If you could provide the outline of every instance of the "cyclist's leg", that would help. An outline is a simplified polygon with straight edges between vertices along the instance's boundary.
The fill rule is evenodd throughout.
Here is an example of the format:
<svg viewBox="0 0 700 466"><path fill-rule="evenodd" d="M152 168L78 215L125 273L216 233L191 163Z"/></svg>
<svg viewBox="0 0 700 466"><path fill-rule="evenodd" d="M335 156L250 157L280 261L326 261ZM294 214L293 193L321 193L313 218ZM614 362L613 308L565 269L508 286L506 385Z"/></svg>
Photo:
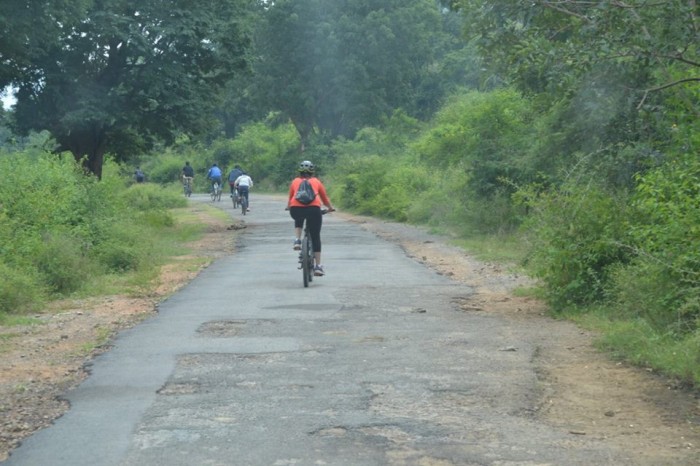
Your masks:
<svg viewBox="0 0 700 466"><path fill-rule="evenodd" d="M308 210L307 221L312 242L316 265L321 266L321 238L322 216L321 211L319 207L310 207L305 210Z"/></svg>
<svg viewBox="0 0 700 466"><path fill-rule="evenodd" d="M305 215L306 208L300 207L290 207L289 212L294 221L294 249L300 249L302 232Z"/></svg>
<svg viewBox="0 0 700 466"><path fill-rule="evenodd" d="M245 198L246 204L246 206L250 211L249 206L250 206L249 201L249 188L244 186L239 186L239 188L241 191L241 196Z"/></svg>

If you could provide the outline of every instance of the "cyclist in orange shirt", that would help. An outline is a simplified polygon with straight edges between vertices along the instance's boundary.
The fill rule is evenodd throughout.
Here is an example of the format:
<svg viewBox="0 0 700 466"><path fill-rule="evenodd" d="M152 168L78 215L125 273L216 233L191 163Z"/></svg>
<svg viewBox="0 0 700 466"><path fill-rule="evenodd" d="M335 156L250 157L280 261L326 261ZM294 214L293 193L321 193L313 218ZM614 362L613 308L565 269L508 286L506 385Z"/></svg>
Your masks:
<svg viewBox="0 0 700 466"><path fill-rule="evenodd" d="M287 209L294 220L295 234L294 247L295 251L301 249L301 237L304 220L306 220L312 242L315 262L314 271L314 276L324 276L324 270L321 264L321 235L322 219L321 204L327 207L329 212L335 210L326 192L325 187L321 181L314 176L315 170L314 164L309 161L302 161L299 167L299 176L294 179L290 185ZM294 198L303 180L307 180L311 185L316 196L314 200L307 204L304 204Z"/></svg>

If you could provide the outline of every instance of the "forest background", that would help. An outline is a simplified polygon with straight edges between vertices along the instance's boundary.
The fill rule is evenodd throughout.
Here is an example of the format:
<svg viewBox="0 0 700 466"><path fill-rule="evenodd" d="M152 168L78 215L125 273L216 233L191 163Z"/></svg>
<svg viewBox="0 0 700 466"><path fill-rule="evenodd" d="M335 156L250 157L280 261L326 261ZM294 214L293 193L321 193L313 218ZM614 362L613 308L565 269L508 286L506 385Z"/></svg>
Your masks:
<svg viewBox="0 0 700 466"><path fill-rule="evenodd" d="M206 192L205 172L213 162L227 169L238 163L254 178L257 190L284 191L301 159L313 160L338 207L358 213L428 225L469 247L516 262L540 281L537 289L523 291L545 298L553 314L574 319L601 332L600 344L615 356L657 370L692 386L700 384L700 111L699 7L695 0L590 2L533 0L508 2L475 0L208 0L204 2L97 0L31 2L3 0L0 19L0 87L15 96L16 104L0 114L0 322L10 326L52 298L91 294L120 282L147 282L160 258L176 249L179 232L172 209L185 203L178 177L185 160L195 166L195 189ZM145 170L149 183L132 184L136 165Z"/></svg>

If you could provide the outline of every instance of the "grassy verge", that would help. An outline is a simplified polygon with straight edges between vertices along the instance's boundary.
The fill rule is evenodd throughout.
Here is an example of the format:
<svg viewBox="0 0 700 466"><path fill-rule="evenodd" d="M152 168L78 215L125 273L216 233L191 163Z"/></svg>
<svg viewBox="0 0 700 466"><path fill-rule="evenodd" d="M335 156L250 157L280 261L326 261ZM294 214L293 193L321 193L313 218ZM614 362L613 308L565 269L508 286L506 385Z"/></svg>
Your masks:
<svg viewBox="0 0 700 466"><path fill-rule="evenodd" d="M700 387L700 334L694 333L683 335L672 333L662 333L648 324L643 318L621 316L615 307L607 306L589 306L584 308L579 307L553 313L551 317L568 319L599 335L595 342L596 346L615 360L622 361L650 370L676 380L682 385L695 388ZM527 250L517 236L492 236L486 235L459 239L452 242L480 260L496 262L506 265L522 264L526 256ZM545 293L542 286L515 290L514 294L545 300Z"/></svg>
<svg viewBox="0 0 700 466"><path fill-rule="evenodd" d="M205 236L211 223L224 225L231 221L225 212L204 204L191 203L188 206L168 209L167 213L172 218L172 222L152 224L148 229L149 254L150 265L124 270L118 273L96 274L88 279L80 289L68 296L56 295L46 301L42 308L30 314L24 313L0 313L0 327L39 325L43 321L36 315L47 313L62 312L66 305L66 297L70 301L116 295L124 295L134 297L151 296L159 283L159 276L163 267L168 267L173 271L183 271L190 273L200 270L211 262L212 256L198 256L191 245Z"/></svg>

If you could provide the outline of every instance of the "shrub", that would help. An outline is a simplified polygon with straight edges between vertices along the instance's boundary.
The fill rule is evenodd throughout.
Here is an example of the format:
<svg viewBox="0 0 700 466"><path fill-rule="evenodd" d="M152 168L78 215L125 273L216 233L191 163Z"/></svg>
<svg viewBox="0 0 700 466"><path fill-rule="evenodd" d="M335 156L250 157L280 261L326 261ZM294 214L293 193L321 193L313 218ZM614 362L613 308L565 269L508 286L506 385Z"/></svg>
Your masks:
<svg viewBox="0 0 700 466"><path fill-rule="evenodd" d="M36 281L31 272L8 266L0 261L0 276L3 278L0 281L0 313L22 313L38 310L44 302L45 298L45 294L40 284Z"/></svg>
<svg viewBox="0 0 700 466"><path fill-rule="evenodd" d="M688 155L668 162L663 166L638 177L639 184L632 200L634 219L629 231L628 241L637 255L634 262L627 267L618 271L612 289L616 305L623 313L638 315L648 320L649 324L659 331L681 334L695 331L700 325L700 211L700 185L696 182L700 175L700 163L694 155Z"/></svg>
<svg viewBox="0 0 700 466"><path fill-rule="evenodd" d="M557 309L572 305L585 305L598 302L604 298L609 287L609 276L614 267L628 262L633 253L624 243L628 224L627 217L626 196L615 197L592 185L580 186L572 183L561 189L539 194L531 194L529 205L534 211L525 224L524 232L531 245L528 264L535 274L543 280L550 303Z"/></svg>
<svg viewBox="0 0 700 466"><path fill-rule="evenodd" d="M52 292L66 294L79 290L88 281L90 277L99 272L97 265L86 255L80 240L67 234L57 233L45 233L43 246L36 256L37 269L41 272L44 281Z"/></svg>

